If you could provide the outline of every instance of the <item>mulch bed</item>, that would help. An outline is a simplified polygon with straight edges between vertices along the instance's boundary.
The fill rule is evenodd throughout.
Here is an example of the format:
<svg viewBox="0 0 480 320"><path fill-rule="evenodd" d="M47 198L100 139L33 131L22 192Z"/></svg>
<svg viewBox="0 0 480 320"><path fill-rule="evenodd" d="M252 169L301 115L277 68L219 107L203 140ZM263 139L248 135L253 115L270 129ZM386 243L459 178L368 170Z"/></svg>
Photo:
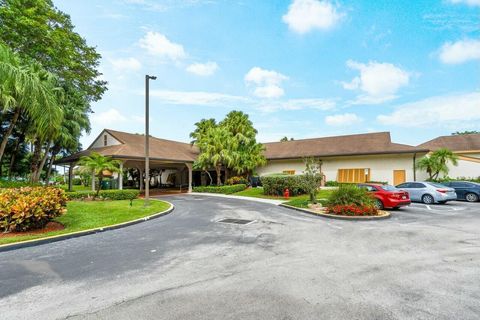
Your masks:
<svg viewBox="0 0 480 320"><path fill-rule="evenodd" d="M57 222L52 221L47 223L46 227L42 229L26 231L22 232L18 232L0 233L0 238L6 238L19 236L32 235L41 234L53 231L57 231L65 229L64 225L58 222Z"/></svg>

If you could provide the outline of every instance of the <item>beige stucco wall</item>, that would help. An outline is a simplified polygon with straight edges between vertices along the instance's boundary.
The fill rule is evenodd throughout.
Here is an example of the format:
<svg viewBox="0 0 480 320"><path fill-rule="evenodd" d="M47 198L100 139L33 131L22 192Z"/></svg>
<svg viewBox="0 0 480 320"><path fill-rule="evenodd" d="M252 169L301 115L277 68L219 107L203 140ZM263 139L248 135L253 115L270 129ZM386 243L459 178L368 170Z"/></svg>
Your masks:
<svg viewBox="0 0 480 320"><path fill-rule="evenodd" d="M393 170L406 170L406 181L413 181L413 154L398 154L396 155L355 156L349 157L322 158L322 170L326 177L326 181L337 180L338 169L345 169L366 168L370 168L370 180L375 181L386 181L393 185ZM267 165L256 170L260 176L275 173L280 173L286 170L295 170L295 174L302 174L305 168L303 160L299 159L293 160L278 160L268 161ZM419 180L418 170L417 172L417 180Z"/></svg>
<svg viewBox="0 0 480 320"><path fill-rule="evenodd" d="M458 166L449 165L449 172L448 176L454 178L463 178L461 177L470 178L475 178L480 176L480 163L471 161L462 160L458 160ZM458 154L459 156L463 155L467 157L475 158L480 159L480 153L466 153L462 154Z"/></svg>
<svg viewBox="0 0 480 320"><path fill-rule="evenodd" d="M107 144L108 146L113 145L117 145L121 144L120 142L107 132L103 132L93 143L91 147L92 148L96 148L103 147L104 145L104 135L107 135Z"/></svg>

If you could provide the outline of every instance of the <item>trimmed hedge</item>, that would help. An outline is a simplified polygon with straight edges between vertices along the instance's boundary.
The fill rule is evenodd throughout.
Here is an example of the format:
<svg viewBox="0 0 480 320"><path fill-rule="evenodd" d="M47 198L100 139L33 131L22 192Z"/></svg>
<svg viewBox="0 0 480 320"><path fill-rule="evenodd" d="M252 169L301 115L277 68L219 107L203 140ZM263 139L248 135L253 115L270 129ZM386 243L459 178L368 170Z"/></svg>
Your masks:
<svg viewBox="0 0 480 320"><path fill-rule="evenodd" d="M26 187L22 188L8 188L0 190L0 225L4 232L21 231L25 231L42 228L52 219L61 215L66 212L66 203L67 199L64 191L58 188L50 187Z"/></svg>
<svg viewBox="0 0 480 320"><path fill-rule="evenodd" d="M15 188L28 187L32 187L40 186L42 185L38 183L34 184L28 181L14 181L4 180L0 180L0 188Z"/></svg>
<svg viewBox="0 0 480 320"><path fill-rule="evenodd" d="M228 185L232 185L243 184L247 185L248 184L248 180L244 177L238 176L234 176L228 179L227 179L225 184Z"/></svg>
<svg viewBox="0 0 480 320"><path fill-rule="evenodd" d="M100 190L99 195L96 199L111 200L132 200L137 198L140 194L139 190L131 189L124 190ZM84 200L89 198L93 198L96 194L96 191L75 191L73 192L67 192L66 195L69 200Z"/></svg>
<svg viewBox="0 0 480 320"><path fill-rule="evenodd" d="M227 194L231 194L245 190L248 186L245 184L235 184L237 185L217 186L202 186L194 187L193 190L194 192L205 193L212 193Z"/></svg>
<svg viewBox="0 0 480 320"><path fill-rule="evenodd" d="M285 189L289 189L290 196L295 196L307 193L305 186L305 177L302 175L271 175L267 176L263 176L260 178L264 189L264 194L268 195L277 196L282 196Z"/></svg>

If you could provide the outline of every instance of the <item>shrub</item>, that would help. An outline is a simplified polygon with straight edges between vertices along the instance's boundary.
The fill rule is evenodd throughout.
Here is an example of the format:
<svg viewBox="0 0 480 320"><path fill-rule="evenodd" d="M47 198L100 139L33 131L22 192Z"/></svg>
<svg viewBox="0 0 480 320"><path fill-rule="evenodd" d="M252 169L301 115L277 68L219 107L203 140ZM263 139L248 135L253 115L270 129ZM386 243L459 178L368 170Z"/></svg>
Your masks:
<svg viewBox="0 0 480 320"><path fill-rule="evenodd" d="M0 188L16 188L27 187L40 186L42 185L38 183L32 184L31 182L27 181L0 180Z"/></svg>
<svg viewBox="0 0 480 320"><path fill-rule="evenodd" d="M202 186L194 187L193 190L194 192L205 193L212 193L227 194L231 194L245 190L247 188L247 184L235 184L237 185L223 186Z"/></svg>
<svg viewBox="0 0 480 320"><path fill-rule="evenodd" d="M132 200L137 198L140 194L139 190L131 189L124 190L100 190L99 194L97 199L110 200ZM96 196L96 191L76 191L74 192L67 192L66 195L69 200L84 200L88 198L92 198Z"/></svg>
<svg viewBox="0 0 480 320"><path fill-rule="evenodd" d="M480 183L480 176L476 177L477 178L472 177L466 178L468 177L460 177L456 178L446 177L438 179L428 180L429 181L441 183L445 182L456 181L464 181L475 182Z"/></svg>
<svg viewBox="0 0 480 320"><path fill-rule="evenodd" d="M74 185L82 185L82 180L79 178L73 178L72 183Z"/></svg>
<svg viewBox="0 0 480 320"><path fill-rule="evenodd" d="M278 196L282 196L285 189L288 189L291 196L301 195L307 193L305 185L305 177L302 175L271 175L267 176L260 177L264 190L264 194L269 195Z"/></svg>
<svg viewBox="0 0 480 320"><path fill-rule="evenodd" d="M374 198L365 188L359 188L355 185L343 184L338 189L333 191L329 197L327 203L327 213L342 215L360 216L365 215L377 215L378 211L374 205Z"/></svg>
<svg viewBox="0 0 480 320"><path fill-rule="evenodd" d="M21 231L25 231L34 229L43 228L51 220L66 212L66 199L65 192L59 188L49 187L24 187L22 188L11 188L0 190L0 225L4 232Z"/></svg>
<svg viewBox="0 0 480 320"><path fill-rule="evenodd" d="M370 206L374 206L374 198L367 190L363 188L359 188L354 185L341 185L338 189L333 191L330 195L328 199L328 206L345 205Z"/></svg>
<svg viewBox="0 0 480 320"><path fill-rule="evenodd" d="M377 215L378 211L375 207L371 206L348 205L337 205L333 206L328 206L326 212L328 213L337 215L358 216L370 216Z"/></svg>
<svg viewBox="0 0 480 320"><path fill-rule="evenodd" d="M232 185L243 184L247 185L248 184L248 180L244 177L239 176L235 176L226 180L226 185Z"/></svg>
<svg viewBox="0 0 480 320"><path fill-rule="evenodd" d="M325 184L325 186L330 187L336 187L340 185L340 183L336 181L326 181Z"/></svg>

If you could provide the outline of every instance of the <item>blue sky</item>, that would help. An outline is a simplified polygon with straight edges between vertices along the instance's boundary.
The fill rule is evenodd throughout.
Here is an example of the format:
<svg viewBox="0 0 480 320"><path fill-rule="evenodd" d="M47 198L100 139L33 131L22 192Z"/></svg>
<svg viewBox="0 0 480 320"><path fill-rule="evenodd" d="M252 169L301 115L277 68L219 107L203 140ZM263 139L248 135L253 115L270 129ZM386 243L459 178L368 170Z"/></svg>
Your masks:
<svg viewBox="0 0 480 320"><path fill-rule="evenodd" d="M241 110L249 114L259 132L259 141L276 141L283 137L305 138L380 131L391 131L394 142L417 144L440 135L447 135L454 131L480 129L480 0L424 0L420 1L362 0L340 1L298 0L101 0L66 1L54 0L55 5L70 15L79 33L102 54L101 70L109 88L102 100L93 104L92 134L81 139L86 147L104 127L131 132L144 132L144 74L152 74L159 78L151 83L151 134L163 138L187 142L197 120L213 117L219 120L232 109Z"/></svg>

